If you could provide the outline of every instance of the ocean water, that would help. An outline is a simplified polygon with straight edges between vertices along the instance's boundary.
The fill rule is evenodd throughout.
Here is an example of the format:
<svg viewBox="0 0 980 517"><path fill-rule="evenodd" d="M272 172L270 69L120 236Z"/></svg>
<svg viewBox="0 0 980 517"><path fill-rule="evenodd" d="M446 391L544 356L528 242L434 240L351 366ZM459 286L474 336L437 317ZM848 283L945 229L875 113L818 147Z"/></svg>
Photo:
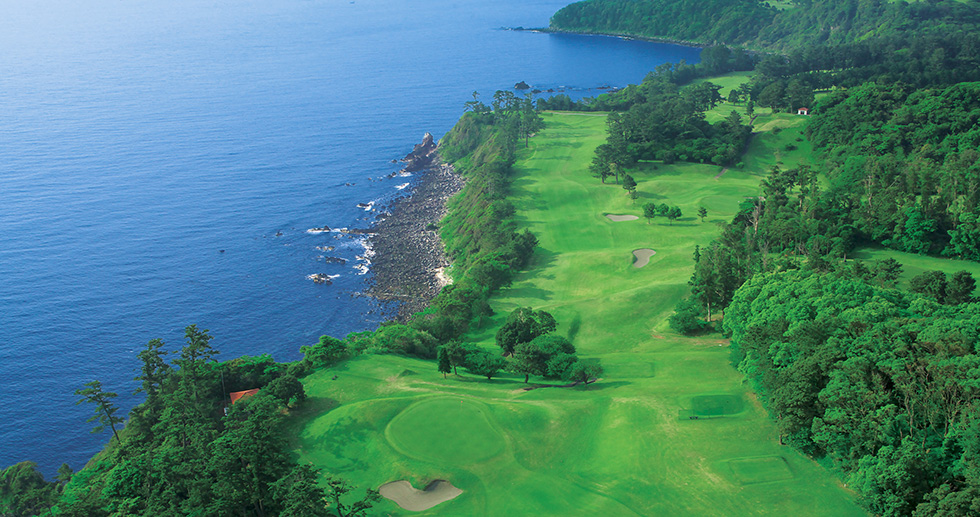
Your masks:
<svg viewBox="0 0 980 517"><path fill-rule="evenodd" d="M337 336L378 326L386 308L358 294L366 285L364 242L338 233L308 233L313 226L368 228L377 213L356 206L368 202L378 211L403 191L395 188L408 180L386 177L427 130L438 137L450 129L475 90L488 100L494 91L525 81L538 89L566 88L573 97L596 95L598 86L634 84L661 62L697 59L698 49L609 38L508 31L500 27L542 27L565 0L432 0L424 3L390 0L174 0L167 2L144 0L0 0L0 242L0 467L24 460L36 461L48 476L63 462L80 469L110 436L89 434L91 407L75 405L74 391L90 380L99 379L126 411L139 400L132 394L138 350L151 338L161 338L176 350L189 323L210 330L221 359L269 353L279 360L296 360L299 347L327 334ZM313 272L337 275L332 286L316 285L305 277ZM326 256L346 258L344 265L323 262Z"/></svg>

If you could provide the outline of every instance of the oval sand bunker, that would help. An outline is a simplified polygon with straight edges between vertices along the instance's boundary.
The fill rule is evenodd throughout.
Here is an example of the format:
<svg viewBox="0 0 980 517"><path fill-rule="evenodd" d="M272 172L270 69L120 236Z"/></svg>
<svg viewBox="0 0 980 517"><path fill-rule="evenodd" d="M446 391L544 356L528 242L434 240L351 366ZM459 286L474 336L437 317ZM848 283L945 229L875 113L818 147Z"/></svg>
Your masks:
<svg viewBox="0 0 980 517"><path fill-rule="evenodd" d="M637 268L641 268L645 266L649 263L652 256L656 254L656 251L651 249L639 249L632 251L635 258L633 265L633 267Z"/></svg>
<svg viewBox="0 0 980 517"><path fill-rule="evenodd" d="M632 215L624 215L610 214L606 214L607 218L615 222L638 220L638 216Z"/></svg>
<svg viewBox="0 0 980 517"><path fill-rule="evenodd" d="M386 428L385 435L390 444L400 453L414 458L439 464L459 466L478 462L494 456L504 449L504 439L493 424L489 406L478 402L454 397L444 397L423 400L411 405L393 418Z"/></svg>
<svg viewBox="0 0 980 517"><path fill-rule="evenodd" d="M455 498L464 492L445 480L436 480L432 482L423 490L415 489L406 479L383 484L378 490L381 496L393 501L405 510L414 511L424 511L441 503Z"/></svg>

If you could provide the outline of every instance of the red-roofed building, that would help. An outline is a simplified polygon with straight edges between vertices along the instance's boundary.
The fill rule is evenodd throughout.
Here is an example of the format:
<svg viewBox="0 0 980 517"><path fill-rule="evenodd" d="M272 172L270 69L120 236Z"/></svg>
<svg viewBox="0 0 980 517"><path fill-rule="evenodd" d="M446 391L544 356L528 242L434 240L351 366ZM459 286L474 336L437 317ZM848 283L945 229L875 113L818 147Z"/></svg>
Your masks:
<svg viewBox="0 0 980 517"><path fill-rule="evenodd" d="M231 404L233 404L239 400L245 398L250 397L254 395L259 392L259 389L251 389L249 390L234 392L230 393Z"/></svg>
<svg viewBox="0 0 980 517"><path fill-rule="evenodd" d="M809 108L804 107L802 108L798 108L797 113L799 115L809 115Z"/></svg>

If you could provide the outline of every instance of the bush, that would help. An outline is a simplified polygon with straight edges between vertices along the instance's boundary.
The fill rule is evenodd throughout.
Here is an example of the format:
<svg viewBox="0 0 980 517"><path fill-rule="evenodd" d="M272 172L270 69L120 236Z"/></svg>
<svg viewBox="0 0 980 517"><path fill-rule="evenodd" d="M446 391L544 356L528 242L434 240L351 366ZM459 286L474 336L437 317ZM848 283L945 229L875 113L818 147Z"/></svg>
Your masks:
<svg viewBox="0 0 980 517"><path fill-rule="evenodd" d="M669 319L669 326L675 331L687 335L693 335L705 332L711 328L711 324L701 319L701 308L694 300L682 300L675 308L675 312Z"/></svg>

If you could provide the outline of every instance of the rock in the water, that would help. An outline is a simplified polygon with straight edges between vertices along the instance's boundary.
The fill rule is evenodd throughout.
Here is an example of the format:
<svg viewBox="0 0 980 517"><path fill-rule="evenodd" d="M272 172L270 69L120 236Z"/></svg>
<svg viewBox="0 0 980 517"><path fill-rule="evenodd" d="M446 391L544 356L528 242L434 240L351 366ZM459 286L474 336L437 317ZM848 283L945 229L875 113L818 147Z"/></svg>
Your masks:
<svg viewBox="0 0 980 517"><path fill-rule="evenodd" d="M332 283L331 276L321 273L312 274L307 276L307 279L312 280L314 283L319 284L331 285Z"/></svg>
<svg viewBox="0 0 980 517"><path fill-rule="evenodd" d="M530 85L528 85L525 81L521 81L517 83L516 83L514 88L518 90L525 90L530 89Z"/></svg>

